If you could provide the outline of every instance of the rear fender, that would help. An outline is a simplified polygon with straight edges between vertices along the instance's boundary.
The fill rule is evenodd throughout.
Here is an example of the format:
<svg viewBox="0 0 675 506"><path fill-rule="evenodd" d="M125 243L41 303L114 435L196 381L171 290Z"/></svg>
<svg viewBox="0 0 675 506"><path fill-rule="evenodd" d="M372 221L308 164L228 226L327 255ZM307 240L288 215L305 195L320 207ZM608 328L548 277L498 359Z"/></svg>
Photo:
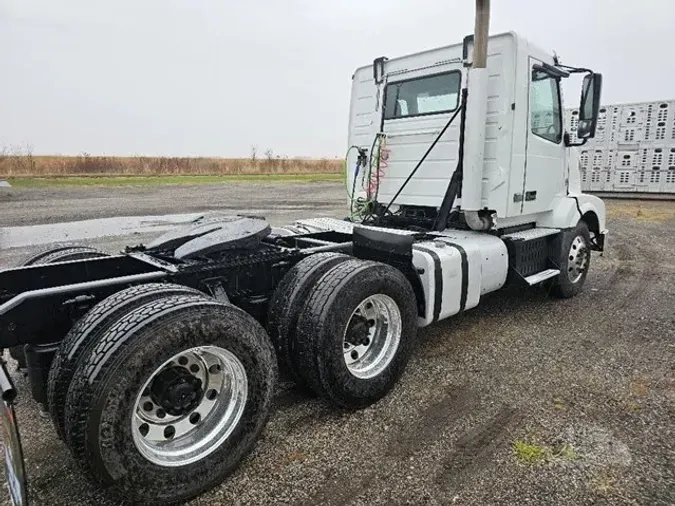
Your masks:
<svg viewBox="0 0 675 506"><path fill-rule="evenodd" d="M418 272L413 264L413 252L412 247L414 240L414 236L409 234L394 233L384 229L380 230L356 226L353 229L353 253L355 257L386 263L400 270L410 282L417 299L418 315L424 317L426 310L425 292Z"/></svg>

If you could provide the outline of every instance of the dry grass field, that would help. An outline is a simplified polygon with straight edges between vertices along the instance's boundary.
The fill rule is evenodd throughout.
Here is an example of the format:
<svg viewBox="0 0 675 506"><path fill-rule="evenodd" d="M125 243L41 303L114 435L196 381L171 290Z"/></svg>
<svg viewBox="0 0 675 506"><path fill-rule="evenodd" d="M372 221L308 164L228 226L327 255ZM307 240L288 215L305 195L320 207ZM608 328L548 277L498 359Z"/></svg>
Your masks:
<svg viewBox="0 0 675 506"><path fill-rule="evenodd" d="M268 151L262 159L254 156L248 158L159 157L137 156L130 157L96 156L85 154L77 156L35 156L27 152L0 152L0 178L34 177L89 176L155 176L196 175L213 176L230 175L297 174L336 174L342 170L343 161L339 159L323 159L281 158Z"/></svg>

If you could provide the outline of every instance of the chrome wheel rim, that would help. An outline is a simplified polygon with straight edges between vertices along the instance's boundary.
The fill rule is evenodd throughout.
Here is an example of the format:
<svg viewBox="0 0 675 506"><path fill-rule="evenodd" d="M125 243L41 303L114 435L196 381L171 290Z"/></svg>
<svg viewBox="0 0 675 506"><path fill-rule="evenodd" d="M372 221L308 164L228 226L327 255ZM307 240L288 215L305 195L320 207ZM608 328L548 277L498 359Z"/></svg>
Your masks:
<svg viewBox="0 0 675 506"><path fill-rule="evenodd" d="M567 272L568 278L571 283L576 283L581 279L588 266L590 252L583 236L580 235L575 237L572 242L568 256Z"/></svg>
<svg viewBox="0 0 675 506"><path fill-rule="evenodd" d="M392 361L400 344L402 324L400 311L395 301L390 297L384 294L375 294L364 299L353 312L351 316L343 337L343 345L344 359L350 373L359 379L369 379L381 374Z"/></svg>
<svg viewBox="0 0 675 506"><path fill-rule="evenodd" d="M175 355L155 370L140 390L133 408L131 425L133 440L140 453L148 460L160 466L173 467L191 464L204 458L220 447L231 434L241 419L248 395L247 375L243 364L231 351L215 346L203 346L191 348Z"/></svg>

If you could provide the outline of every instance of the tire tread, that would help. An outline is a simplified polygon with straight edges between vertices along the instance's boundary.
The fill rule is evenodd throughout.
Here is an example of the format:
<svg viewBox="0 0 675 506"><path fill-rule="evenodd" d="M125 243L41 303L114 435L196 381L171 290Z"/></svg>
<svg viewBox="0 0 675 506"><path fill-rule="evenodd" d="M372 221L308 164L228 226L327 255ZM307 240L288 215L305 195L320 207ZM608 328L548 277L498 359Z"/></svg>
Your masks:
<svg viewBox="0 0 675 506"><path fill-rule="evenodd" d="M268 315L268 332L276 349L279 362L280 369L289 372L294 381L301 386L305 386L304 377L299 371L294 351L297 346L297 325L299 316L305 304L308 294L319 279L334 266L351 258L345 254L330 252L314 254L302 260L291 269L284 277L276 289L270 303Z"/></svg>
<svg viewBox="0 0 675 506"><path fill-rule="evenodd" d="M219 477L219 469L213 468L205 475L196 476L189 491L182 490L176 493L181 497L167 497L167 483L148 484L140 488L125 479L112 481L99 457L99 451L91 440L93 430L90 424L90 417L94 415L105 389L115 380L114 371L124 358L126 348L136 345L134 350L139 350L137 337L151 331L152 326L162 321L178 321L191 316L207 317L210 322L216 317L230 325L253 325L252 334L255 338L250 342L260 369L265 371L265 392L261 398L250 398L261 415L252 426L246 425L245 436L238 444L234 465L247 453L267 421L272 399L273 386L276 381L276 362L273 348L265 331L248 313L228 303L193 295L170 295L146 303L120 317L100 336L77 367L67 398L65 416L65 427L67 443L78 465L93 482L107 489L113 497L143 503L161 503L186 500L199 494L214 485L214 479ZM232 463L222 463L225 469ZM185 468L183 473L189 473L189 468Z"/></svg>
<svg viewBox="0 0 675 506"><path fill-rule="evenodd" d="M369 405L383 397L394 385L404 370L414 346L417 326L417 306L413 289L409 282L400 271L386 264L366 260L352 259L335 266L321 277L310 292L298 322L298 347L297 360L306 382L316 394L343 408L358 409ZM344 297L362 299L377 292L369 292L368 286L378 286L396 299L402 318L402 336L396 355L387 368L378 376L368 379L357 379L348 371L341 355L336 359L334 353L338 340L341 351L343 328L335 329L336 325L346 324L353 307L344 305Z"/></svg>
<svg viewBox="0 0 675 506"><path fill-rule="evenodd" d="M65 441L65 405L70 385L81 357L86 355L88 350L100 335L118 319L147 302L164 296L182 294L207 297L203 292L182 285L158 283L150 283L131 287L118 292L108 297L97 304L84 315L67 334L54 357L49 373L47 388L48 407L58 435L61 439Z"/></svg>

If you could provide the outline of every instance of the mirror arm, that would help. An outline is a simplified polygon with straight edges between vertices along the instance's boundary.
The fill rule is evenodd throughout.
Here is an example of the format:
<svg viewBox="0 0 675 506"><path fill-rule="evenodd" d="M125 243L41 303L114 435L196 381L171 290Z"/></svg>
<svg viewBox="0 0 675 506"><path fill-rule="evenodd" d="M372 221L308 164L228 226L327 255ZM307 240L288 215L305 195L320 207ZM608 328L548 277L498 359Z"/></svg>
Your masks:
<svg viewBox="0 0 675 506"><path fill-rule="evenodd" d="M566 147L578 147L582 146L586 144L588 140L587 138L582 139L581 142L575 143L571 143L570 140L570 136L567 130L564 134L564 143Z"/></svg>
<svg viewBox="0 0 675 506"><path fill-rule="evenodd" d="M594 73L591 69L574 67L558 64L556 66L562 69L565 69L568 73L572 74L573 73L583 73L592 74Z"/></svg>
<svg viewBox="0 0 675 506"><path fill-rule="evenodd" d="M557 79L569 77L569 72L557 66L550 65L544 62L540 64L535 64L533 69L544 73L550 77L557 78Z"/></svg>

